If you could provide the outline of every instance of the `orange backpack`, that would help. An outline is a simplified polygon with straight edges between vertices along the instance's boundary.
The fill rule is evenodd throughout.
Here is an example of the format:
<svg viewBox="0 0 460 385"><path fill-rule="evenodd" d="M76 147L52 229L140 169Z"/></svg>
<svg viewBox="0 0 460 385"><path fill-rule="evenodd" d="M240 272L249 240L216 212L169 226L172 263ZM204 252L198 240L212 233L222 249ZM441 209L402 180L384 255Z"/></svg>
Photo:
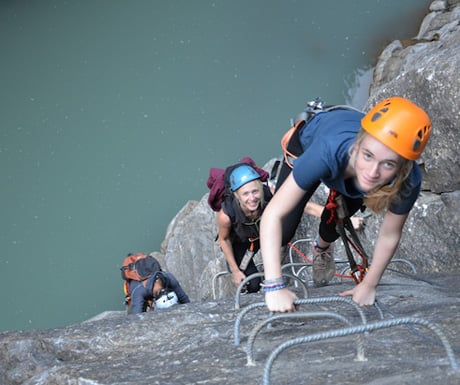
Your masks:
<svg viewBox="0 0 460 385"><path fill-rule="evenodd" d="M157 272L161 271L161 267L157 259L152 256L141 253L133 254L129 253L123 261L121 269L121 274L122 278L126 281L132 280L143 281L147 279Z"/></svg>
<svg viewBox="0 0 460 385"><path fill-rule="evenodd" d="M123 285L123 289L125 296L125 305L127 305L127 310L129 315L130 309L131 299L129 286L129 282L132 280L141 281L145 285L147 279L159 271L161 271L161 267L157 259L152 256L141 253L133 254L129 253L123 261L121 269L121 276L124 281ZM147 307L151 308L151 301L148 302Z"/></svg>

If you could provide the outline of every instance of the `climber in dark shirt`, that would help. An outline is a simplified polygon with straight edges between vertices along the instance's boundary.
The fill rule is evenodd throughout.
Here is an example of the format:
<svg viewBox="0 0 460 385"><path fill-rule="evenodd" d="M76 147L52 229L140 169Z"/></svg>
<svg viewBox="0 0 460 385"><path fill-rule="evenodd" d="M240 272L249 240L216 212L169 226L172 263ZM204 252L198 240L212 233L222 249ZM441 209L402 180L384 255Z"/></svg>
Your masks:
<svg viewBox="0 0 460 385"><path fill-rule="evenodd" d="M129 284L131 303L129 313L132 314L137 314L146 311L150 306L161 309L170 307L178 303L181 304L189 303L190 299L181 286L178 281L172 273L163 271L159 271L144 282L132 280Z"/></svg>

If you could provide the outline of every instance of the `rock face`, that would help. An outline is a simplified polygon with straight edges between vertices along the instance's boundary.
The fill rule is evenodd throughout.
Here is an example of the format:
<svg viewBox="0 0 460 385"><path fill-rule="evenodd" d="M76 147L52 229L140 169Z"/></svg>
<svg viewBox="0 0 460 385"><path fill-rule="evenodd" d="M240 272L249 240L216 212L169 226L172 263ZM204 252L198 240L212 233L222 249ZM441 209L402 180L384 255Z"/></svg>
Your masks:
<svg viewBox="0 0 460 385"><path fill-rule="evenodd" d="M460 371L453 369L452 365L458 363L452 349L460 347L459 321L460 307L460 287L456 275L429 277L428 281L404 278L385 274L380 292L379 307L386 321L408 317L424 321L441 331L441 337L429 327L397 321L394 327L374 330L367 336L350 335L338 338L329 338L292 347L279 355L271 367L267 365L268 357L278 345L294 338L347 329L349 323L355 328L363 323L357 310L347 302L301 305L295 319L273 322L256 333L256 325L267 319L268 315L260 294L243 295L240 302L241 308L249 310L248 303L262 303L262 307L256 307L244 314L236 312L234 299L190 303L161 311L157 310L139 315L126 316L123 312L109 312L83 323L60 329L0 333L0 383L4 385L145 385L190 385L195 384L218 385L263 384L264 375L269 368L269 384L371 384L375 385L396 384L431 385L436 382L448 385L457 385L460 380ZM349 287L351 283L339 283L327 287L309 290L312 299L327 297ZM367 324L375 325L382 320L377 308L362 309ZM443 345L442 337L448 340L448 347ZM307 319L304 310L310 315Z"/></svg>
<svg viewBox="0 0 460 385"><path fill-rule="evenodd" d="M383 52L376 68L368 106L372 105L383 98L395 95L405 96L426 109L432 121L433 133L421 160L421 164L425 170L424 191L409 219L399 254L411 257L422 271L441 271L458 270L460 265L459 254L460 247L459 226L460 153L460 79L458 75L460 60L460 12L459 1L434 1L431 6L432 11L424 20L416 37L408 41L394 41Z"/></svg>
<svg viewBox="0 0 460 385"><path fill-rule="evenodd" d="M274 346L291 337L344 326L338 321L290 320L263 331L255 344L256 366L246 366L246 346L233 346L235 318L235 290L226 271L225 260L215 240L217 230L215 213L208 207L206 194L201 200L188 202L169 225L161 250L153 253L165 268L175 274L192 300L191 304L178 306L162 312L158 311L128 317L122 312L109 312L87 322L62 329L0 333L0 384L221 384L262 383L265 362ZM407 41L394 41L383 51L376 66L367 109L383 98L395 95L407 97L426 109L432 119L433 134L420 162L425 174L423 191L408 219L400 247L395 257L411 261L424 280L386 273L378 293L386 320L398 315L423 318L440 326L457 353L460 345L459 329L459 284L454 273L460 271L460 220L460 173L459 169L460 137L460 80L457 72L460 67L460 1L434 1L417 36ZM275 383L314 383L430 384L441 379L446 384L459 384L460 378L441 343L411 327L399 327L371 333L366 339L367 363L355 362L357 336L344 337L339 343L321 342L293 349L294 353L281 356L273 372ZM372 251L381 218L371 214L366 220L367 225L361 236L367 250ZM304 216L296 234L296 240L314 236L318 222L316 218ZM251 329L267 312L261 310L249 314L242 325L245 344ZM349 284L337 282L325 288L309 290L313 297L335 295ZM264 300L259 293L242 297L245 304ZM345 315L355 326L360 319L354 310ZM376 308L365 310L371 322L377 322ZM298 242L300 252L308 253L309 242ZM323 305L313 311L331 310L330 306ZM300 253L293 252L292 259L301 261ZM320 190L317 199L324 200L325 191ZM336 255L345 255L337 244ZM270 170L272 160L264 166Z"/></svg>
<svg viewBox="0 0 460 385"><path fill-rule="evenodd" d="M459 150L459 133L460 105L458 67L460 60L460 9L457 5L449 13L441 9L430 13L425 19L416 38L409 41L394 41L385 49L375 70L374 80L368 105L372 105L383 98L394 95L403 95L414 101L425 108L432 119L433 129L433 134L423 156L422 161L426 171L426 189L435 194L449 193L460 189ZM435 2L433 8L438 9L441 2Z"/></svg>

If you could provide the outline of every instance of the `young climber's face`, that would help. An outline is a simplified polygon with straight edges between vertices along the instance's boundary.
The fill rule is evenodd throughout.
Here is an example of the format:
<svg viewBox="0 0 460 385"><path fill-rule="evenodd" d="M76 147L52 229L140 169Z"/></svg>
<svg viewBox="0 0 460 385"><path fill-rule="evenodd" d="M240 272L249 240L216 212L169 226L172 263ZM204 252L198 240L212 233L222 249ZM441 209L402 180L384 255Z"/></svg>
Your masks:
<svg viewBox="0 0 460 385"><path fill-rule="evenodd" d="M243 206L250 211L257 210L261 200L261 196L260 185L257 181L251 181L240 188L236 191L241 206Z"/></svg>
<svg viewBox="0 0 460 385"><path fill-rule="evenodd" d="M400 168L402 162L402 158L398 154L370 135L365 135L360 144L356 145L354 153L354 163L355 179L360 190L367 192L384 185L388 184L393 180Z"/></svg>

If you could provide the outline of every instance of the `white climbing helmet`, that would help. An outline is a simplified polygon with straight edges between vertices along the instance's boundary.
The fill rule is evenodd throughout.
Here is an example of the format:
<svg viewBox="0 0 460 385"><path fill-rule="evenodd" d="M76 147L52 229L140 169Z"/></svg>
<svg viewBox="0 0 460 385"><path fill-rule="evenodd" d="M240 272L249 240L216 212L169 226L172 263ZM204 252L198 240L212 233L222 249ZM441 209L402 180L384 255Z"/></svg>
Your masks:
<svg viewBox="0 0 460 385"><path fill-rule="evenodd" d="M155 308L161 309L165 309L173 306L177 304L178 303L178 299L177 294L173 291L169 292L163 292L155 302Z"/></svg>

